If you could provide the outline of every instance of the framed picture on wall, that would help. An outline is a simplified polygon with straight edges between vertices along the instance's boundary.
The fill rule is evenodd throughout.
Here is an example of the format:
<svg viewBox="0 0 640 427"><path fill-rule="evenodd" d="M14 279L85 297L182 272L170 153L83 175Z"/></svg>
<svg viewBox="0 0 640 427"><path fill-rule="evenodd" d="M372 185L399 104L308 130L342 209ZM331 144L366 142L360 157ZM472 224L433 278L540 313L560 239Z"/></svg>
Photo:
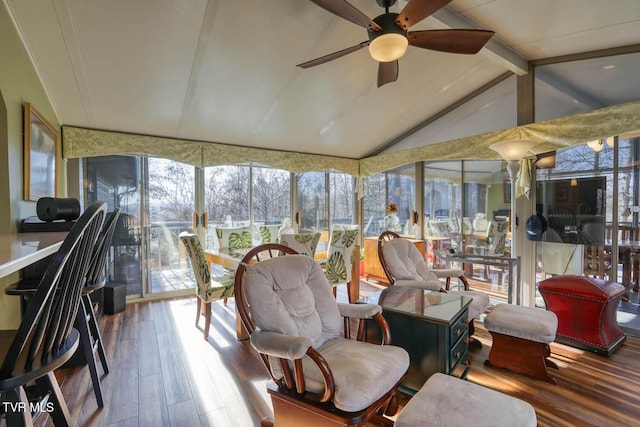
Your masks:
<svg viewBox="0 0 640 427"><path fill-rule="evenodd" d="M47 121L30 103L24 103L24 162L23 169L24 199L36 201L42 197L56 197L58 160L60 156L60 136L58 131L52 126Z"/></svg>

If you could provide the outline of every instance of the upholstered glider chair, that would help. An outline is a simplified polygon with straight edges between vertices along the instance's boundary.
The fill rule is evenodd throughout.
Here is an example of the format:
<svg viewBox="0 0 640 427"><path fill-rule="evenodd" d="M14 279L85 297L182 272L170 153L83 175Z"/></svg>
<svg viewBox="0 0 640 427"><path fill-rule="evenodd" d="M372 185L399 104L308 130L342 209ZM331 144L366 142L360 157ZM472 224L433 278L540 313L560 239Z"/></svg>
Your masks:
<svg viewBox="0 0 640 427"><path fill-rule="evenodd" d="M381 264L390 284L398 286L406 286L434 291L457 293L473 298L468 310L468 318L470 337L474 332L474 325L473 320L485 312L489 306L489 298L486 294L476 291L470 291L467 279L463 276L463 271L454 269L429 269L423 256L410 240L401 238L398 234L387 230L379 236L378 243L378 253ZM454 291L449 291L451 278L457 278L463 284L464 290ZM481 346L479 341L472 339L469 345ZM445 289L443 289L440 279L445 279Z"/></svg>
<svg viewBox="0 0 640 427"><path fill-rule="evenodd" d="M334 297L336 294L338 285L350 283L353 280L360 280L352 277L353 266L356 261L356 249L358 241L359 229L338 229L334 228L331 235L328 251L328 257L324 269L327 278L333 289ZM357 260L359 263L359 253Z"/></svg>
<svg viewBox="0 0 640 427"><path fill-rule="evenodd" d="M234 295L234 272L222 269L218 276L212 277L210 265L206 258L205 254L197 234L185 232L180 234L180 239L185 247L191 263L196 282L196 294L198 298L195 324L197 328L202 311L205 317L204 336L204 340L208 339L211 317L211 302L218 300L223 299L225 306L228 298Z"/></svg>
<svg viewBox="0 0 640 427"><path fill-rule="evenodd" d="M316 251L321 235L320 231L315 233L284 234L280 234L280 244L294 249L297 253L309 256L313 259L315 256Z"/></svg>
<svg viewBox="0 0 640 427"><path fill-rule="evenodd" d="M382 415L393 415L397 409L395 393L409 366L409 356L404 349L390 345L390 334L388 326L381 314L381 307L373 304L340 304L333 297L330 285L320 266L310 257L297 254L290 248L276 243L255 247L242 260L235 274L236 305L243 324L249 333L251 346L260 354L262 362L273 380L267 390L272 399L274 418L262 420L262 426L364 426L368 421L378 424L393 425L392 421ZM382 345L362 341L365 328L363 319L371 319L379 324L384 337Z"/></svg>

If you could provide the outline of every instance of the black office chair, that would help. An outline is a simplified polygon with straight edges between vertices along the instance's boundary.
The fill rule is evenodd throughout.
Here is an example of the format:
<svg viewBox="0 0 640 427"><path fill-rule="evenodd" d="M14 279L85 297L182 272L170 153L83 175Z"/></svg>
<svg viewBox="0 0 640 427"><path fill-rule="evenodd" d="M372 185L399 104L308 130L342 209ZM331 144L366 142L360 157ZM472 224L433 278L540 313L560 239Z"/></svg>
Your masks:
<svg viewBox="0 0 640 427"><path fill-rule="evenodd" d="M82 286L91 262L96 242L106 215L106 203L94 202L80 217L47 268L28 306L18 329L14 331L0 331L0 356L2 363L0 370L0 400L11 405L3 405L3 409L24 407L28 410L6 411L4 415L8 426L32 424L32 415L29 410L30 406L25 388L34 382L39 396L46 396L53 405L51 416L56 426L68 426L73 424L71 417L53 371L69 360L78 347L79 333L73 326L81 301Z"/></svg>

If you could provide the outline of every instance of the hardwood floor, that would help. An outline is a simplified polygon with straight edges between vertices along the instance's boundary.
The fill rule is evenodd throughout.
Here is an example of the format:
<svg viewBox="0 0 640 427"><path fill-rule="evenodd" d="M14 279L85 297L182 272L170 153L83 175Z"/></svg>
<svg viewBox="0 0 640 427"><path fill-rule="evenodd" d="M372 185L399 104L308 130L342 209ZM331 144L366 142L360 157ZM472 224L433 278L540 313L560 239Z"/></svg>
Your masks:
<svg viewBox="0 0 640 427"><path fill-rule="evenodd" d="M57 373L63 393L78 426L259 426L261 418L271 414L270 400L266 392L267 374L250 345L236 341L234 330L235 325L234 302L231 298L227 307L219 303L214 304L212 326L208 342L202 339L202 330L194 328L195 298L178 299L130 304L122 314L101 317L101 325L110 363L111 373L101 378L106 407L98 411L87 367L61 369ZM483 343L482 350L472 350L469 380L526 400L535 407L540 426L633 426L639 424L640 410L640 339L631 337L609 358L552 343L552 358L561 368L550 372L558 381L556 386L506 371L488 368L483 363L488 355L491 339L481 322L476 322L477 335ZM47 416L41 416L36 425L52 425ZM500 424L500 414L496 414L496 425ZM376 288L368 287L363 292L371 292Z"/></svg>

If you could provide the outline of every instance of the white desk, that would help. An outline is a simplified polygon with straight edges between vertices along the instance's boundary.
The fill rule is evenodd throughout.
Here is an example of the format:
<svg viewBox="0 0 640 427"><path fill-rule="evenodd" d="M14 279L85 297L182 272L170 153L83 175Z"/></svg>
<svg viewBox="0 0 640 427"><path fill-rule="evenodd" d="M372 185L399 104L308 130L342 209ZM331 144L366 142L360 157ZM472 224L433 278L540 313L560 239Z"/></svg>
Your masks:
<svg viewBox="0 0 640 427"><path fill-rule="evenodd" d="M56 253L60 247L68 232L41 232L37 233L0 234L0 278L7 276L24 268L48 256Z"/></svg>

